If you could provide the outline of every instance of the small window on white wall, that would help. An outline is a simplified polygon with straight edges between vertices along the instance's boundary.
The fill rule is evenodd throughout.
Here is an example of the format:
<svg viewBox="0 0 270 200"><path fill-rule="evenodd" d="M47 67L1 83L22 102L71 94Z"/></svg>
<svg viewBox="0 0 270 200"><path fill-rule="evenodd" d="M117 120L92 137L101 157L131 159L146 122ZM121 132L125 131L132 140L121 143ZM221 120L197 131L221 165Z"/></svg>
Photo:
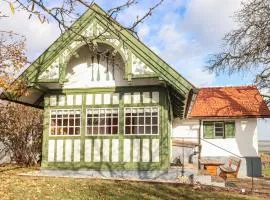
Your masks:
<svg viewBox="0 0 270 200"><path fill-rule="evenodd" d="M51 110L50 121L50 135L80 135L81 119L81 110L78 110L69 109L65 110Z"/></svg>

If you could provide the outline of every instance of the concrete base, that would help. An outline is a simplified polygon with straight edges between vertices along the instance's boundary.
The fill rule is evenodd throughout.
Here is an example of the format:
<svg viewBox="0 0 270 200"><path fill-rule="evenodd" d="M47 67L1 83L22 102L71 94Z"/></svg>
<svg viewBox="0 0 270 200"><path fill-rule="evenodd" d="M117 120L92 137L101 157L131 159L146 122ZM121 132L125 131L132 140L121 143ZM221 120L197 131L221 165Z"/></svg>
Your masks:
<svg viewBox="0 0 270 200"><path fill-rule="evenodd" d="M89 169L71 170L48 170L42 169L36 176L51 176L62 177L85 178L97 178L129 180L153 181L164 181L180 183L198 183L206 185L210 185L214 186L225 187L225 182L212 182L211 176L207 175L197 175L197 171L185 171L183 175L182 174L181 169L170 169L167 171L119 171L114 170L110 171L106 170L93 170Z"/></svg>

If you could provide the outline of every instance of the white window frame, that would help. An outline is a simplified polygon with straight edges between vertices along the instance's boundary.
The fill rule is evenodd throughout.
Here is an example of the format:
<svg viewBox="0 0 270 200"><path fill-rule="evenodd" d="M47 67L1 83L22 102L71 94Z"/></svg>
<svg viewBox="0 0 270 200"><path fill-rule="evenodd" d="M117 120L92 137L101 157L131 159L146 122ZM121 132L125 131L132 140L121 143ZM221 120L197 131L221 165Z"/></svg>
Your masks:
<svg viewBox="0 0 270 200"><path fill-rule="evenodd" d="M120 115L119 114L119 107L109 107L111 108L105 107L107 108L103 107L95 107L89 108L90 107L86 108L86 117L85 130L86 136L118 136L120 131L119 128ZM88 118L87 116L88 114L88 110L95 110L93 109L99 110L103 110L101 109L105 110L105 114L106 112L106 110L117 110L118 120L117 127L118 131L117 134L111 134L113 133L109 134L105 133L106 134L101 134L98 132L98 134L93 134L93 125L92 128L92 134L88 134L88 130L87 130L89 127L87 122ZM99 129L100 125L98 123L97 129L98 127L98 131ZM106 113L105 115L105 121L106 123ZM106 124L105 122L105 128L105 130L107 126ZM111 127L115 126L117 125L111 125ZM100 118L100 116L97 117Z"/></svg>
<svg viewBox="0 0 270 200"><path fill-rule="evenodd" d="M224 121L215 121L214 124L214 137L217 138L224 138L225 134L225 129L224 125L225 127ZM217 136L216 133L216 125L217 123L221 123L223 125L222 128L223 133L222 136Z"/></svg>
<svg viewBox="0 0 270 200"><path fill-rule="evenodd" d="M82 122L82 110L80 109L52 109L50 110L49 125L49 135L53 137L56 137L61 136L59 137L66 136L70 136L72 137L77 136L81 136L81 130L82 126L81 128ZM52 135L51 132L52 125L51 127L52 116L52 112L56 112L56 116L57 116L57 112L60 111L64 112L65 111L72 111L70 110L77 112L75 111L80 111L80 125L78 126L75 125L76 123L74 119L74 125L71 127L69 127L69 112L68 115L68 120L67 131L68 129L67 134L68 135L56 135L58 134ZM74 134L73 135L69 135L69 128L73 128L72 127L74 128L74 132L75 132L75 128L79 127L80 133L78 135ZM55 118L56 120L56 131L57 129L57 117ZM63 124L61 127L63 128Z"/></svg>
<svg viewBox="0 0 270 200"><path fill-rule="evenodd" d="M158 106L149 106L145 107L124 107L124 135L127 136L134 136L138 135L143 136L143 135L148 136L157 136L159 135L160 123L160 115L159 117L160 110ZM147 133L149 134L140 134L142 133L136 134L126 134L126 111L128 109L151 109L151 119L150 117L151 123L151 134ZM157 109L157 134L153 134L152 131L152 109ZM145 111L144 113L144 123L143 128L144 126L144 133L145 131L145 126L146 128L145 119ZM127 125L128 126L132 127L133 126L132 123L132 114L131 116L131 125ZM139 126L138 124L137 126Z"/></svg>

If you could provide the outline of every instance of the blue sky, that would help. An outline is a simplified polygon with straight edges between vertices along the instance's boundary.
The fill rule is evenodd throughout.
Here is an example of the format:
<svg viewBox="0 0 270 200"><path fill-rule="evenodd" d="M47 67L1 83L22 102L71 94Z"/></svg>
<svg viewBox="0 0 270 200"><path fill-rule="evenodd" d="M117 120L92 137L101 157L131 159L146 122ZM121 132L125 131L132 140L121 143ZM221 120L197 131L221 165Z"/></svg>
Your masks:
<svg viewBox="0 0 270 200"><path fill-rule="evenodd" d="M241 73L230 76L223 74L217 76L205 70L206 62L208 56L219 51L222 43L221 40L225 33L229 31L236 26L236 25L231 17L235 11L239 9L240 5L240 0L165 0L163 4L155 10L152 16L143 23L139 25L137 30L141 40L180 73L196 86L240 85L253 84L254 73L250 72L245 74ZM24 34L27 39L27 55L32 61L43 52L59 35L59 31L56 24L52 21L48 24L42 24L36 19L27 20L28 16L22 12L16 12L15 15L11 15L9 10L6 6L5 12L11 16L0 23L0 29L9 29ZM128 26L135 20L137 16L142 16L158 0L144 1L138 0L138 4L127 9L120 13L117 19L120 23ZM127 0L116 0L112 1L104 0L94 1L106 10L121 4Z"/></svg>

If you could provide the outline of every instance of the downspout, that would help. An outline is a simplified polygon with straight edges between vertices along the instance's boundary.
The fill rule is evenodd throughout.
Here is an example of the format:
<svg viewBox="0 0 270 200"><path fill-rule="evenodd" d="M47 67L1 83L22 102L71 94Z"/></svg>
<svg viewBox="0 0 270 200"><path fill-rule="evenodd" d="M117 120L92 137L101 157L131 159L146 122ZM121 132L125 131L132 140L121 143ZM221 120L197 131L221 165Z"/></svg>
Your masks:
<svg viewBox="0 0 270 200"><path fill-rule="evenodd" d="M200 171L201 167L200 163L201 155L201 127L202 121L203 120L199 119L199 129L198 133L199 131L198 140L198 149L199 147L198 152L199 152L198 157L198 168Z"/></svg>

